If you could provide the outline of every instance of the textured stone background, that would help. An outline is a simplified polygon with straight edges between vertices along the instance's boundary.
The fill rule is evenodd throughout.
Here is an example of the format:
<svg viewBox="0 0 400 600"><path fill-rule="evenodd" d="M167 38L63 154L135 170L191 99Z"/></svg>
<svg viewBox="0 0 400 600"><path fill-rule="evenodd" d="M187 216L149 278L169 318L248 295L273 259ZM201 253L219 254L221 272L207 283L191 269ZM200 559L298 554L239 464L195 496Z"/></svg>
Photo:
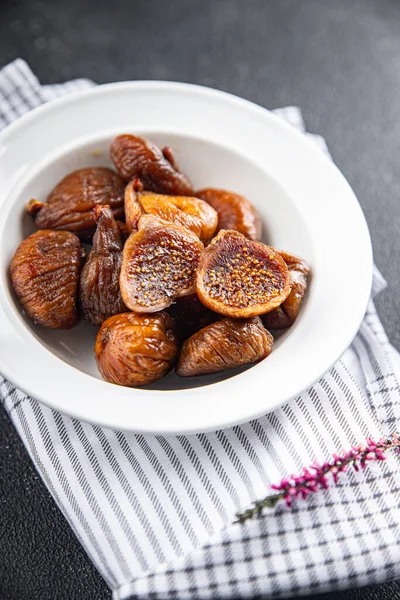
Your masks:
<svg viewBox="0 0 400 600"><path fill-rule="evenodd" d="M376 262L389 282L389 287L376 302L390 339L400 350L400 240L399 236L400 116L400 3L393 0L191 0L118 0L111 2L104 0L3 0L0 4L0 66L19 56L25 58L42 82L57 82L83 75L99 82L134 79L163 79L193 82L229 91L271 108L294 103L302 107L308 128L325 136L335 160L352 185L363 207L371 230ZM24 450L5 415L0 414L0 600L102 600L110 597L102 581L89 562L34 471ZM400 598L400 586L395 584L337 595L324 595L328 599L367 600Z"/></svg>

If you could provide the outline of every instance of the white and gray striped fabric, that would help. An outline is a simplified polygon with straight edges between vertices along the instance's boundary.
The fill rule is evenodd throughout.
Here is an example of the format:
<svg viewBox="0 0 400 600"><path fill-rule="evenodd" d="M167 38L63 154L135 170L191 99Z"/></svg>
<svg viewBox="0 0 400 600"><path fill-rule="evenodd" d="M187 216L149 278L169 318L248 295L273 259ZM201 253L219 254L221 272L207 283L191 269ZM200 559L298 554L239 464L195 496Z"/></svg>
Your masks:
<svg viewBox="0 0 400 600"><path fill-rule="evenodd" d="M223 431L188 437L143 436L108 430L70 418L37 403L0 376L0 392L3 403L46 486L117 599L138 598L272 598L358 586L400 577L400 491L399 458L391 454L385 464L372 464L365 473L351 472L341 478L339 485L286 509L283 504L244 526L231 525L235 513L266 494L271 484L317 459L326 461L332 453L370 436L380 437L396 430L400 416L400 396L397 355L388 342L371 300L357 338L336 365L311 389L278 410L255 421ZM87 79L54 86L42 86L23 60L18 60L0 70L0 128L32 108L59 95L91 85ZM276 112L304 131L300 110L290 107ZM384 281L376 270L373 289L374 295L384 288Z"/></svg>

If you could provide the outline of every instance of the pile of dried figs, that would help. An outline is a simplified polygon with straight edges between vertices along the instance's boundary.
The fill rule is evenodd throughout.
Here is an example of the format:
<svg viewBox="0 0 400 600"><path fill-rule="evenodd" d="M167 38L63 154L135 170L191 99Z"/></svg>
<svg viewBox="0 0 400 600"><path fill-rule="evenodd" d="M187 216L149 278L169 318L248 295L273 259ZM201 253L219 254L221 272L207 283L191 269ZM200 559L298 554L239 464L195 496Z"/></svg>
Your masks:
<svg viewBox="0 0 400 600"><path fill-rule="evenodd" d="M99 329L94 348L99 371L107 381L126 386L140 386L155 382L175 367L177 375L184 377L217 372L260 361L271 353L274 339L270 332L290 327L296 319L306 290L309 268L304 260L261 243L261 221L253 205L244 197L229 191L211 188L195 191L190 181L179 169L170 148L161 150L149 141L126 133L115 138L111 146L111 157L117 172L107 168L84 168L66 175L55 187L44 203L32 198L27 207L38 229L18 246L10 270L14 291L25 313L37 324L56 329L70 329L83 317Z"/></svg>

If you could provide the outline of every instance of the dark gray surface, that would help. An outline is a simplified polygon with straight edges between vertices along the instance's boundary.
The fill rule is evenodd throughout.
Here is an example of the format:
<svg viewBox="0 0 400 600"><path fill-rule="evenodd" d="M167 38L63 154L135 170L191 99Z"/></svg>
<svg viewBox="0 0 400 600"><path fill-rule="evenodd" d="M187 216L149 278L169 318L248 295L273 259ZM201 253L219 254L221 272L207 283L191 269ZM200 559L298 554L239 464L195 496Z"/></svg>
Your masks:
<svg viewBox="0 0 400 600"><path fill-rule="evenodd" d="M100 82L128 79L162 79L194 82L229 91L271 108L288 104L302 106L309 130L325 135L335 160L354 188L364 209L371 230L376 262L389 282L389 287L376 302L391 341L400 349L399 207L400 141L400 2L386 0L184 0L110 1L100 0L7 1L0 4L0 66L19 56L25 58L43 82L56 82L83 75ZM6 417L0 416L0 600L102 600L110 595L35 473L21 444ZM393 584L343 594L323 595L325 599L371 600L400 598L400 586Z"/></svg>

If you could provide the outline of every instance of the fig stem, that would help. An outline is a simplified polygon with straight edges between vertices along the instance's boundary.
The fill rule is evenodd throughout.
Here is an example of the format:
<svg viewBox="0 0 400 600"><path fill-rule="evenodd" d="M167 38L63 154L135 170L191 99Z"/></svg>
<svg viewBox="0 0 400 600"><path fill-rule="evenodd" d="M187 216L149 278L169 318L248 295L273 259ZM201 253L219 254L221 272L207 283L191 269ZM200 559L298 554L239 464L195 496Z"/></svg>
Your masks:
<svg viewBox="0 0 400 600"><path fill-rule="evenodd" d="M135 177L132 182L132 186L134 191L137 192L141 192L144 190L144 186L140 178L139 177Z"/></svg>
<svg viewBox="0 0 400 600"><path fill-rule="evenodd" d="M108 205L97 204L93 209L95 222L98 222L98 220L100 217L100 216L104 209L110 209L110 206Z"/></svg>
<svg viewBox="0 0 400 600"><path fill-rule="evenodd" d="M44 204L44 203L34 198L33 198L31 199L30 199L26 206L26 211L32 216L36 216L37 213L43 208Z"/></svg>
<svg viewBox="0 0 400 600"><path fill-rule="evenodd" d="M164 157L171 165L176 171L179 171L179 168L176 162L173 150L170 146L164 146L166 147L162 148L162 153Z"/></svg>

